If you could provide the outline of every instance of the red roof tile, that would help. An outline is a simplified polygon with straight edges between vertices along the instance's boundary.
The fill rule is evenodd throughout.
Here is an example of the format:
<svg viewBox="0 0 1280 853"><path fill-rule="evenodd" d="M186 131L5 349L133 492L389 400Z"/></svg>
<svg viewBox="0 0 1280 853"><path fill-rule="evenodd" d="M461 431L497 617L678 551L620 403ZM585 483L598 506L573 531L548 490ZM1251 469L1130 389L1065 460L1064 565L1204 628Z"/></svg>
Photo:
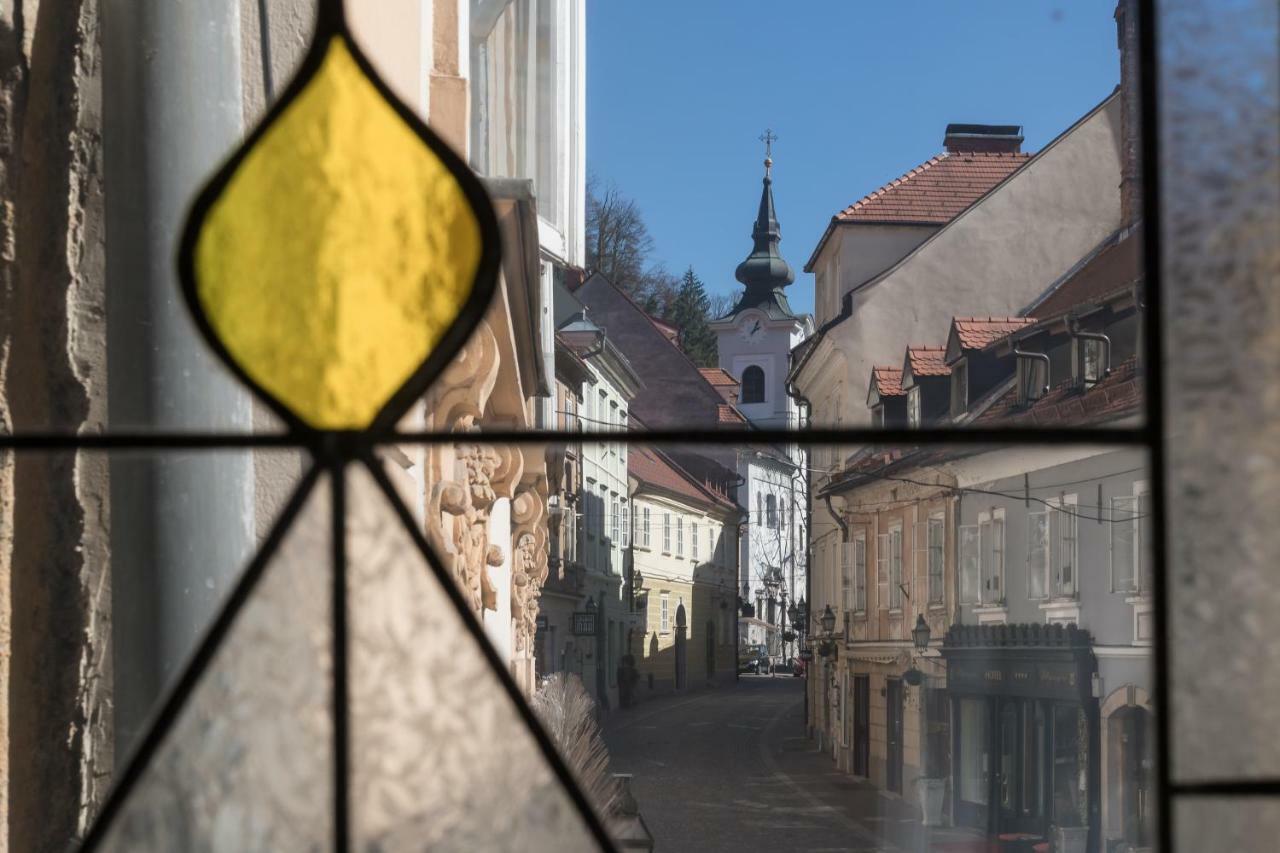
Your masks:
<svg viewBox="0 0 1280 853"><path fill-rule="evenodd" d="M1141 411L1143 396L1142 379L1134 356L1113 367L1111 373L1082 393L1072 381L1063 382L1028 406L1018 406L1016 387L1008 390L974 421L974 426L1013 425L1037 427L1096 424L1136 414Z"/></svg>
<svg viewBox="0 0 1280 853"><path fill-rule="evenodd" d="M1037 317L1046 319L1065 313L1082 304L1095 302L1118 291L1126 289L1143 277L1142 228L1135 228L1116 242L1102 249L1076 270L1039 304L1033 309Z"/></svg>
<svg viewBox="0 0 1280 853"><path fill-rule="evenodd" d="M901 387L902 370L896 367L888 366L873 366L872 371L872 380L877 394L883 397L890 396L900 396L905 393Z"/></svg>
<svg viewBox="0 0 1280 853"><path fill-rule="evenodd" d="M944 153L936 156L854 203L836 215L835 219L840 222L853 222L946 224L1027 162L1031 155L1027 153Z"/></svg>
<svg viewBox="0 0 1280 853"><path fill-rule="evenodd" d="M747 422L744 416L731 405L723 404L719 404L717 413L718 417L718 422L722 424L736 424L745 425Z"/></svg>
<svg viewBox="0 0 1280 853"><path fill-rule="evenodd" d="M962 346L966 349L981 349L1021 328L1033 324L1036 320L1026 317L988 317L953 318L953 326Z"/></svg>
<svg viewBox="0 0 1280 853"><path fill-rule="evenodd" d="M700 375L717 390L727 403L736 403L738 399L740 383L733 376L723 369L717 368L698 368Z"/></svg>
<svg viewBox="0 0 1280 853"><path fill-rule="evenodd" d="M937 346L914 346L907 349L906 362L910 367L913 377L930 376L948 376L952 370L945 364L945 347Z"/></svg>
<svg viewBox="0 0 1280 853"><path fill-rule="evenodd" d="M702 505L709 505L732 509L736 506L725 497L702 486L687 472L657 450L641 445L632 445L628 453L628 473L639 481L692 500Z"/></svg>

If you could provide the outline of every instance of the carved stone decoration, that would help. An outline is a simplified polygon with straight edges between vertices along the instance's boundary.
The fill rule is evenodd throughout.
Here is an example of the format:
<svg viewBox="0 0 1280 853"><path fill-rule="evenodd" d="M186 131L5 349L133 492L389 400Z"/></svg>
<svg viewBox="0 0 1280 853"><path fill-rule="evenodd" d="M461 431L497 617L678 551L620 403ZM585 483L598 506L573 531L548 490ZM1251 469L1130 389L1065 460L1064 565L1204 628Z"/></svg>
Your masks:
<svg viewBox="0 0 1280 853"><path fill-rule="evenodd" d="M544 449L536 447L524 447L514 452L521 457L522 476L512 503L512 535L513 555L511 599L516 652L528 656L533 650L540 592L549 575L548 485Z"/></svg>

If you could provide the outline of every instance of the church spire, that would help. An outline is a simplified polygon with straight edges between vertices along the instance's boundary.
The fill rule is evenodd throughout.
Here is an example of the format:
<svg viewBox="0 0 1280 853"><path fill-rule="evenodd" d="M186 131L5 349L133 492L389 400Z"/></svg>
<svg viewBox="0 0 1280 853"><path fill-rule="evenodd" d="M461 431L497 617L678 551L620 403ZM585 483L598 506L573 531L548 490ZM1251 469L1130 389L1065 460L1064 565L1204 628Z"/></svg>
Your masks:
<svg viewBox="0 0 1280 853"><path fill-rule="evenodd" d="M768 308L768 304L775 305L790 317L791 313L782 289L794 281L795 273L779 252L780 228L775 211L771 186L772 144L777 138L770 128L760 138L765 144L765 170L762 193L757 218L752 231L753 251L736 269L735 277L747 287L733 313L755 306Z"/></svg>

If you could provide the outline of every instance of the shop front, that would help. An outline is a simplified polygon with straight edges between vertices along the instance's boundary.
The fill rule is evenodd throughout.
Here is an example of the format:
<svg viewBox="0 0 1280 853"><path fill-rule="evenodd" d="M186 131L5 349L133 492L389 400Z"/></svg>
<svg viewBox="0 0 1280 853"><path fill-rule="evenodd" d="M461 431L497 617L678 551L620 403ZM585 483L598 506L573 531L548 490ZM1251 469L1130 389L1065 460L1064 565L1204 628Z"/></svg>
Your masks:
<svg viewBox="0 0 1280 853"><path fill-rule="evenodd" d="M1098 704L1092 689L1096 665L1088 632L1066 625L1014 625L952 626L943 645L953 716L953 813L955 822L985 831L990 837L1008 842L1009 849L1051 839L1059 852L1095 850L1099 809L1099 739Z"/></svg>

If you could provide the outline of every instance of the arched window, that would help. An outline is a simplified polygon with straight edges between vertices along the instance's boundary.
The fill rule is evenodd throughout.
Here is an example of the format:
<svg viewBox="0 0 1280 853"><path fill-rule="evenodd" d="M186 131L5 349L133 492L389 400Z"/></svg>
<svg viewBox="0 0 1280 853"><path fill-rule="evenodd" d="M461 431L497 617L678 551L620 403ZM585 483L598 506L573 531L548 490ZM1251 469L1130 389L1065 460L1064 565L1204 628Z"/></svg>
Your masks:
<svg viewBox="0 0 1280 853"><path fill-rule="evenodd" d="M758 366L753 365L746 368L743 372L741 382L741 403L745 404L765 402L765 378L763 370Z"/></svg>
<svg viewBox="0 0 1280 853"><path fill-rule="evenodd" d="M777 504L776 497L771 494L766 497L766 509L767 527L775 530L779 527L777 511Z"/></svg>

